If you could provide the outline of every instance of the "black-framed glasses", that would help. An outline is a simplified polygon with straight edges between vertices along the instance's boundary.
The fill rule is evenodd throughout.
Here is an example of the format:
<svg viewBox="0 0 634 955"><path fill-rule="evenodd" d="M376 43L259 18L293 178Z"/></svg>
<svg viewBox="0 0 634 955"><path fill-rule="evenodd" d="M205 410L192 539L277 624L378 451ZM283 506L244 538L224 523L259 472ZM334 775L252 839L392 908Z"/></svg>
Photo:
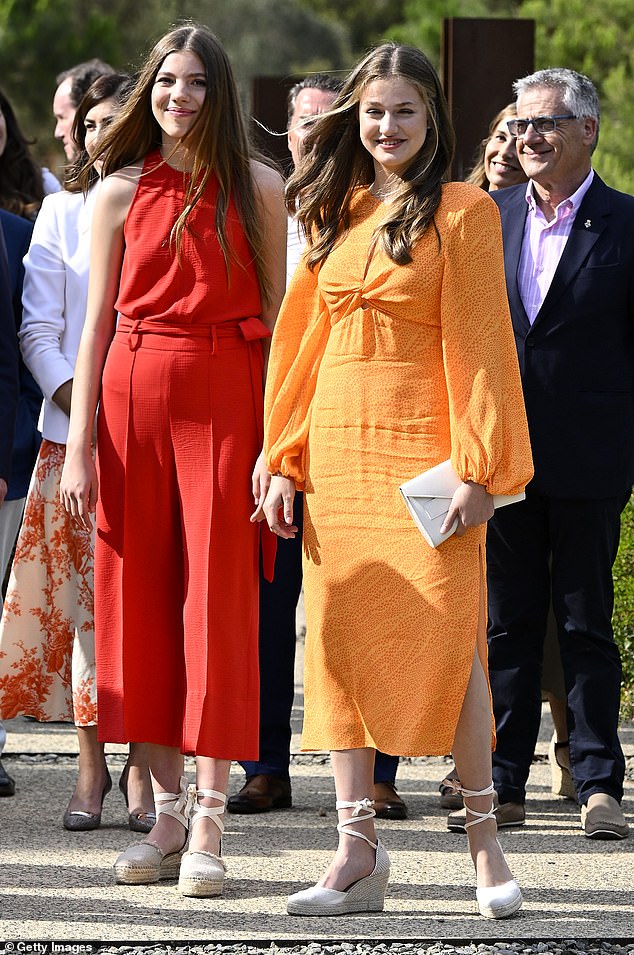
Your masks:
<svg viewBox="0 0 634 955"><path fill-rule="evenodd" d="M542 135L554 132L557 128L557 121L564 120L575 119L575 114L562 114L551 116L541 116L530 118L522 118L512 119L507 121L507 128L512 136L523 136L527 131L531 124L537 134Z"/></svg>

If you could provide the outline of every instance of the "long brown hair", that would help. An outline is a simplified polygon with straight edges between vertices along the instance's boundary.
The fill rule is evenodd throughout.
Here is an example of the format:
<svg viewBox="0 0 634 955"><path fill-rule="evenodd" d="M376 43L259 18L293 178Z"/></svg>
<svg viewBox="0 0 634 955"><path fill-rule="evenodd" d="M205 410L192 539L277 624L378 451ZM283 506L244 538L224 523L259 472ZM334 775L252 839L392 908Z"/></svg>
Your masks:
<svg viewBox="0 0 634 955"><path fill-rule="evenodd" d="M429 129L423 146L402 176L402 182L376 234L376 240L397 265L411 262L411 248L431 225L441 197L442 185L453 156L455 138L446 101L437 74L427 57L418 49L387 42L368 53L351 73L330 110L321 115L305 139L306 157L287 185L287 200L289 211L295 210L308 238L310 248L307 261L311 267L324 260L347 231L350 221L350 204L354 190L360 185L369 185L374 179L373 159L360 141L358 110L363 91L373 81L402 77L420 93L428 112Z"/></svg>
<svg viewBox="0 0 634 955"><path fill-rule="evenodd" d="M67 170L64 188L70 192L86 192L99 178L96 168L92 165L85 145L86 137L85 119L90 110L109 98L115 101L113 113L124 100L127 92L131 87L132 80L128 73L108 73L100 76L93 82L80 101L73 122L71 137L77 149L77 156Z"/></svg>
<svg viewBox="0 0 634 955"><path fill-rule="evenodd" d="M221 43L209 29L199 24L189 23L174 29L159 40L150 53L129 96L103 137L103 176L140 161L152 150L160 146L162 141L161 129L152 112L151 95L156 76L164 60L170 53L191 52L198 56L204 66L207 82L206 96L200 114L184 140L193 154L193 168L184 198L183 209L172 229L171 236L178 255L190 212L203 196L208 180L213 171L218 181L215 226L228 272L233 254L227 239L226 222L230 200L234 201L254 257L255 266L263 296L268 300L270 283L265 266L264 237L251 167L255 154L250 145L231 65Z"/></svg>
<svg viewBox="0 0 634 955"><path fill-rule="evenodd" d="M480 143L476 155L475 164L469 173L465 178L465 182L475 185L488 191L489 183L485 171L485 164L484 160L486 147L500 124L506 120L516 117L517 113L515 103L511 103L506 106L494 117L489 126L488 135Z"/></svg>
<svg viewBox="0 0 634 955"><path fill-rule="evenodd" d="M7 97L0 90L0 110L4 117L6 129L6 143L0 159L0 207L13 213L28 219L34 219L42 203L45 193L41 168L31 154L29 142L21 131L13 109Z"/></svg>

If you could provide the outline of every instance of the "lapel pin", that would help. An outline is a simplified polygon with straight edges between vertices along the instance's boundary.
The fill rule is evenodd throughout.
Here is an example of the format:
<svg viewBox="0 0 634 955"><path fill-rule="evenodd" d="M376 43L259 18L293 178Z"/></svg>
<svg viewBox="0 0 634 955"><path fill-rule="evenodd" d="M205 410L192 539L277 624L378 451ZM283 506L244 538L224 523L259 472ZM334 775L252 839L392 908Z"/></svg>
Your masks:
<svg viewBox="0 0 634 955"><path fill-rule="evenodd" d="M592 224L590 219L586 219L584 223L585 228L588 229L590 228Z"/></svg>

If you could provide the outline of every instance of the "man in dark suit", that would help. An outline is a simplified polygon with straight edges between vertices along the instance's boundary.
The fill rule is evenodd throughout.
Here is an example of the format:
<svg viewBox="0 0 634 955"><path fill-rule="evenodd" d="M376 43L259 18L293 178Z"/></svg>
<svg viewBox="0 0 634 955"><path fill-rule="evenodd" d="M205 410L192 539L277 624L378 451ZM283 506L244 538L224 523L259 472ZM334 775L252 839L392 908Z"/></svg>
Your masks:
<svg viewBox="0 0 634 955"><path fill-rule="evenodd" d="M10 475L15 423L18 404L18 345L11 298L11 288L6 247L2 229L0 229L0 509L7 493ZM0 796L12 796L15 789L14 781L6 772L0 759Z"/></svg>
<svg viewBox="0 0 634 955"><path fill-rule="evenodd" d="M549 68L515 82L518 118L508 122L528 184L491 193L501 210L506 276L536 470L523 503L499 510L489 524L487 547L489 602L489 664L497 731L493 771L502 822L523 823L526 783L540 725L540 680L544 636L551 597L557 625L566 685L569 731L569 757L586 837L622 840L629 832L620 805L623 793L624 759L618 735L621 664L611 625L613 602L612 567L619 543L620 515L634 483L634 199L607 187L592 169L591 158L599 133L599 106L595 88L588 78L570 70Z"/></svg>

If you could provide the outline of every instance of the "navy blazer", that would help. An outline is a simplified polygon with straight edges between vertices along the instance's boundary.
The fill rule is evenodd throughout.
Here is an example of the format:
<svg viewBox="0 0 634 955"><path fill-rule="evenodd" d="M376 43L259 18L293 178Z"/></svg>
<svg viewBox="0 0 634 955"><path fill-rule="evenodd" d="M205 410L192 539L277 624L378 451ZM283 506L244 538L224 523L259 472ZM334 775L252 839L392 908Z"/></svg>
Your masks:
<svg viewBox="0 0 634 955"><path fill-rule="evenodd" d="M0 477L9 482L12 448L18 399L18 347L13 314L8 259L2 230L0 230Z"/></svg>
<svg viewBox="0 0 634 955"><path fill-rule="evenodd" d="M596 174L584 197L549 290L531 327L519 294L517 276L527 210L525 184L491 192L501 214L507 288L520 366L535 469L531 489L558 498L604 498L626 494L634 482L634 197L610 189Z"/></svg>
<svg viewBox="0 0 634 955"><path fill-rule="evenodd" d="M42 392L19 356L19 397L11 459L11 470L7 500L18 499L26 496L31 476L41 441L41 436L37 426L42 402ZM7 250L16 339L22 316L22 304L21 299L24 274L23 259L28 250L34 223L0 208L0 224Z"/></svg>

